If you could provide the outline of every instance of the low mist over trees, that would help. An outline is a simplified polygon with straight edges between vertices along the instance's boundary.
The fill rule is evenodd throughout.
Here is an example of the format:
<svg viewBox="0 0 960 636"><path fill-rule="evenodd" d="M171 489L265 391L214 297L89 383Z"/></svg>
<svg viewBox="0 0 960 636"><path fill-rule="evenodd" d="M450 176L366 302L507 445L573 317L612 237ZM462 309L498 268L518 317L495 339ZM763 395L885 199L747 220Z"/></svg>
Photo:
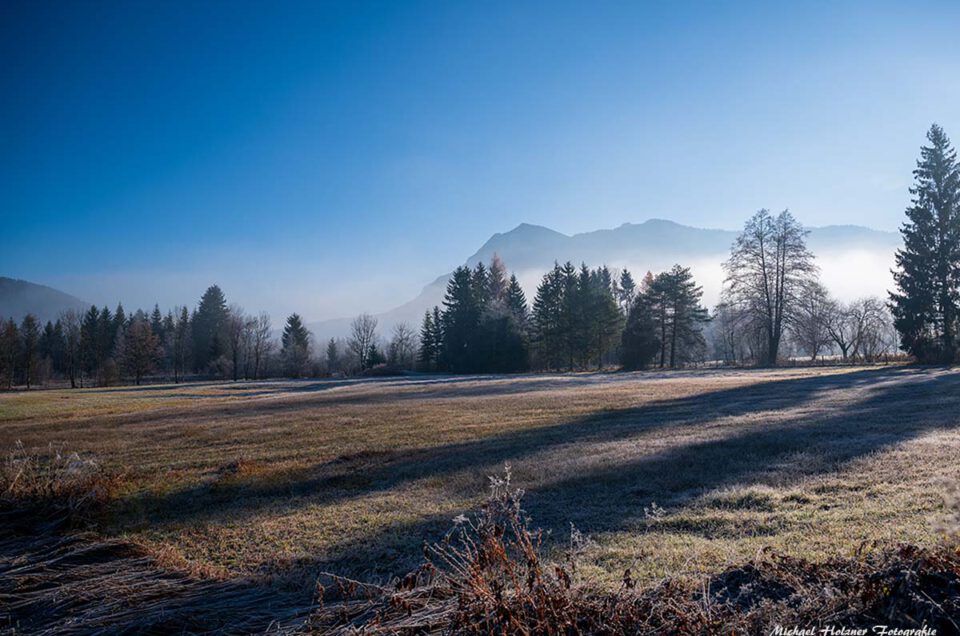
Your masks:
<svg viewBox="0 0 960 636"><path fill-rule="evenodd" d="M558 262L541 277L531 304L519 282L496 253L489 263L458 267L449 279L442 304L425 313L419 328L400 322L382 339L375 317L363 313L354 320L347 339L331 338L317 351L299 314L288 316L278 343L268 314L248 314L213 284L203 294L193 311L183 305L164 312L156 304L150 312L91 306L82 313L71 309L42 325L33 315L0 321L0 386L32 388L57 378L75 388L160 378L180 382L187 378L257 379L266 377L396 373L401 372L496 373L650 367L671 368L702 364L775 365L785 360L813 362L870 362L887 359L901 348L922 362L956 362L960 327L960 173L955 152L942 128L932 125L918 160L894 275L896 285L887 302L874 296L841 302L820 282L815 258L806 245L807 232L788 210L775 215L763 208L747 220L723 266L726 276L719 303L710 315L702 305L702 291L689 268L680 265L656 274L648 272L639 283L629 271Z"/></svg>

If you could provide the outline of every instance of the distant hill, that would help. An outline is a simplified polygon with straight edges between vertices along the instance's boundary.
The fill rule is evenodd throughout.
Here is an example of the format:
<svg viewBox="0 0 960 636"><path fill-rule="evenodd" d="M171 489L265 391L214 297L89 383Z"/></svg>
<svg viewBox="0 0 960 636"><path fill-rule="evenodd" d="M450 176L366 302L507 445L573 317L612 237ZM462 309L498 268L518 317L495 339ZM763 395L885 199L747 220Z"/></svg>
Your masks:
<svg viewBox="0 0 960 636"><path fill-rule="evenodd" d="M55 321L60 313L68 309L86 310L90 304L66 293L50 287L12 278L0 277L0 319L6 320L12 318L19 322L29 313L33 314L43 323L49 320Z"/></svg>
<svg viewBox="0 0 960 636"><path fill-rule="evenodd" d="M508 269L517 274L531 303L540 277L556 261L584 262L592 267L604 264L612 268L629 268L638 281L646 271L661 271L677 263L690 267L704 289L704 303L711 306L717 302L723 279L721 263L728 257L731 244L739 233L734 231L696 228L661 219L654 219L638 224L626 223L614 229L603 229L569 236L546 227L523 223L508 232L495 234L464 262L472 267L479 261L488 262L495 252L503 259ZM825 284L841 299L850 299L863 295L883 295L890 286L894 252L901 243L898 233L879 231L859 226L837 225L810 229L808 245L817 257ZM445 273L427 285L418 296L398 307L378 315L381 336L388 336L390 327L399 322L407 322L418 328L425 310L441 303L450 273ZM343 336L349 332L350 317L314 323L308 326L318 339Z"/></svg>

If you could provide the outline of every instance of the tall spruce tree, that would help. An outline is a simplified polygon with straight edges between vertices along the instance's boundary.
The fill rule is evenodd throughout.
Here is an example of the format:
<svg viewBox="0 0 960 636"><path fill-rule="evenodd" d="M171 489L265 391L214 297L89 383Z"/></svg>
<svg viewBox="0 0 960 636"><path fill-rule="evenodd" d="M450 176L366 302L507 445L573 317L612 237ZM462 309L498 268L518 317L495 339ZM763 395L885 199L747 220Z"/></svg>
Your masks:
<svg viewBox="0 0 960 636"><path fill-rule="evenodd" d="M658 277L661 289L662 298L668 318L668 331L663 335L667 340L664 357L671 368L690 362L702 355L705 349L705 341L702 334L703 326L710 320L707 310L701 306L702 288L696 285L690 269L675 265L672 269Z"/></svg>
<svg viewBox="0 0 960 636"><path fill-rule="evenodd" d="M555 262L553 268L543 275L534 299L532 317L533 334L537 364L540 368L557 370L563 365L564 303L564 276L559 264Z"/></svg>
<svg viewBox="0 0 960 636"><path fill-rule="evenodd" d="M218 285L212 285L206 290L201 299L192 322L193 336L193 359L195 372L202 373L207 373L219 362L219 358L226 353L227 339L226 335L228 312L225 296Z"/></svg>
<svg viewBox="0 0 960 636"><path fill-rule="evenodd" d="M285 372L290 378L298 378L305 374L310 354L310 341L309 332L303 324L302 320L298 314L294 313L288 317L281 338L281 357L283 361Z"/></svg>
<svg viewBox="0 0 960 636"><path fill-rule="evenodd" d="M910 190L914 198L906 211L908 219L901 228L905 246L897 252L894 276L898 291L890 293L892 313L903 349L925 362L953 362L957 357L958 303L960 299L960 171L956 159L956 152L942 128L934 124L926 134L930 145L921 148L921 156L913 173L915 180Z"/></svg>
<svg viewBox="0 0 960 636"><path fill-rule="evenodd" d="M660 348L657 325L655 318L650 305L650 294L640 294L633 298L621 338L620 358L622 366L628 370L633 370L647 367L655 358Z"/></svg>
<svg viewBox="0 0 960 636"><path fill-rule="evenodd" d="M418 355L418 361L420 368L426 371L436 371L439 367L439 356L441 345L438 331L434 321L433 313L429 310L425 312L420 333L420 347Z"/></svg>
<svg viewBox="0 0 960 636"><path fill-rule="evenodd" d="M11 317L0 325L0 378L7 388L12 388L16 382L17 368L20 357L20 338L18 326Z"/></svg>
<svg viewBox="0 0 960 636"><path fill-rule="evenodd" d="M449 370L456 372L471 372L477 369L482 352L477 350L475 338L478 332L481 308L477 298L477 291L481 286L476 280L482 276L485 280L485 268L478 271L476 276L464 265L455 270L448 284L443 302L444 308L442 316L443 334L443 345L445 365Z"/></svg>
<svg viewBox="0 0 960 636"><path fill-rule="evenodd" d="M22 362L21 366L24 383L29 390L33 384L38 384L39 360L40 328L37 319L31 314L27 314L23 319L20 326L20 334L21 342L20 349Z"/></svg>

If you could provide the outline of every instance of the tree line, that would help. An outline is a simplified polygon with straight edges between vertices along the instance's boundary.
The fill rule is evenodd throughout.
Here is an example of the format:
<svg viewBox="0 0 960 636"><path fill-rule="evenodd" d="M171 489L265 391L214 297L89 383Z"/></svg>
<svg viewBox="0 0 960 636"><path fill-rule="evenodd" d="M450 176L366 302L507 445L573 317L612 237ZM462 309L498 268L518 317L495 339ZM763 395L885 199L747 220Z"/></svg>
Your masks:
<svg viewBox="0 0 960 636"><path fill-rule="evenodd" d="M747 220L723 265L725 276L720 302L710 313L701 303L702 291L689 268L679 265L659 274L647 273L638 285L629 271L558 262L542 276L530 305L517 278L496 254L488 264L457 268L448 282L443 302L425 313L419 333L405 323L395 325L388 342L377 335L377 319L365 314L354 319L347 339L330 339L321 355L314 351L312 337L298 314L289 315L276 342L268 314L251 315L227 301L217 284L208 288L195 308L126 312L121 305L68 312L42 326L33 315L0 323L0 386L34 386L59 377L74 387L105 385L157 376L179 382L190 376L242 379L406 371L463 373L648 367L671 368L706 362L775 366L784 358L837 356L841 361L874 361L902 350L922 362L957 362L960 325L960 173L955 150L941 127L932 125L913 174L912 199L900 231L905 244L896 252L895 284L886 301L871 296L844 303L832 297L820 281L815 258L806 245L807 232L788 210L775 214L763 208Z"/></svg>

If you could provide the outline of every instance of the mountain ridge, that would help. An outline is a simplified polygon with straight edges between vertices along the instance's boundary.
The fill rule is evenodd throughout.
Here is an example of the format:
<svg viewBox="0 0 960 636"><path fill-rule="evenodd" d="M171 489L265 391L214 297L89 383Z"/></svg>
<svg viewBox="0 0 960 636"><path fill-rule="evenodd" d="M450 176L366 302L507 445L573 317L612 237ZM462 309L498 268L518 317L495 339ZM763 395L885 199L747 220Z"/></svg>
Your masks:
<svg viewBox="0 0 960 636"><path fill-rule="evenodd" d="M61 312L70 309L83 311L90 307L89 303L60 290L44 285L24 280L0 276L0 319L6 320L12 318L19 323L27 313L31 313L37 317L40 322L55 321Z"/></svg>
<svg viewBox="0 0 960 636"><path fill-rule="evenodd" d="M605 264L613 268L629 267L638 279L647 271L659 271L678 263L691 267L705 289L705 303L712 306L719 291L720 264L727 258L731 245L740 231L689 226L666 219L654 218L638 223L626 222L614 228L604 228L568 235L541 225L521 223L509 231L495 233L463 262L473 268L479 261L488 262L495 252L503 259L508 269L518 275L531 302L537 279L555 262L584 262L593 267ZM837 224L809 228L808 244L815 255L823 257L822 262L832 278L837 274L848 277L851 266L878 268L886 275L893 260L893 254L900 241L899 233L850 224ZM387 336L394 323L406 322L417 328L424 311L441 302L450 273L445 273L424 286L419 294L407 302L375 315L380 322L381 335ZM308 326L318 339L348 335L351 317L311 322ZM866 286L878 294L882 285L878 283Z"/></svg>

